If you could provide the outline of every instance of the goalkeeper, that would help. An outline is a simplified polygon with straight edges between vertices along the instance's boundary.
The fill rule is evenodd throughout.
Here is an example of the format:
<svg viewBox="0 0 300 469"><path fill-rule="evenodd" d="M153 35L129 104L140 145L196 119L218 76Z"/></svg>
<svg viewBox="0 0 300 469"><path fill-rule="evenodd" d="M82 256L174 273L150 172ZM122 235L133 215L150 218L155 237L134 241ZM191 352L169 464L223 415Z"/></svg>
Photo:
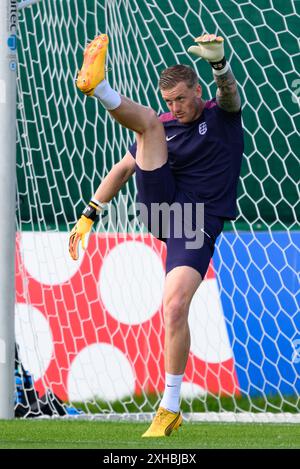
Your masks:
<svg viewBox="0 0 300 469"><path fill-rule="evenodd" d="M215 241L223 229L224 220L236 218L236 207L237 189L243 152L243 133L241 119L241 103L236 81L224 54L224 39L213 34L205 34L194 40L196 44L187 51L210 62L217 87L216 98L206 102L202 98L202 89L197 76L192 68L182 65L171 66L162 72L159 82L159 89L169 111L158 118L152 109L140 105L120 95L117 91L113 90L105 79L105 61L108 43L108 35L102 34L93 40L86 48L82 67L78 75L77 86L84 94L97 98L117 122L136 133L136 141L120 162L116 164L102 182L71 233L69 240L69 253L74 260L78 259L78 247L80 240L84 248L84 239L104 205L112 199L135 171L139 202L147 206L149 215L154 203L171 205L176 202L183 207L187 204L192 205L192 224L196 233L203 232L203 242L196 248L188 248L185 231L180 238L174 235L174 219L169 217L170 232L167 238L156 235L167 243L166 275L163 301L165 328L165 391L154 420L143 436L148 437L168 436L182 424L182 418L179 407L180 391L190 349L190 335L188 321L188 314L191 301L205 275L214 250ZM196 204L204 204L204 224L199 224L195 216ZM153 231L148 218L148 228Z"/></svg>

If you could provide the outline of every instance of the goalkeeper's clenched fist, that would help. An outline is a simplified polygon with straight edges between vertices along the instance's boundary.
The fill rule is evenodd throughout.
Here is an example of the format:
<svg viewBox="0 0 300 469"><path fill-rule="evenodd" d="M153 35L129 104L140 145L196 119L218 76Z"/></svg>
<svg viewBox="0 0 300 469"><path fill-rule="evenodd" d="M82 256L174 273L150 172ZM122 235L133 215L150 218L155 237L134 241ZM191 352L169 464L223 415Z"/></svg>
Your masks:
<svg viewBox="0 0 300 469"><path fill-rule="evenodd" d="M78 260L79 255L78 250L80 241L81 241L82 249L86 250L86 242L85 238L90 232L92 228L94 222L98 214L100 213L101 207L99 203L93 199L89 203L83 212L80 218L70 233L69 240L69 251L70 255L73 260Z"/></svg>

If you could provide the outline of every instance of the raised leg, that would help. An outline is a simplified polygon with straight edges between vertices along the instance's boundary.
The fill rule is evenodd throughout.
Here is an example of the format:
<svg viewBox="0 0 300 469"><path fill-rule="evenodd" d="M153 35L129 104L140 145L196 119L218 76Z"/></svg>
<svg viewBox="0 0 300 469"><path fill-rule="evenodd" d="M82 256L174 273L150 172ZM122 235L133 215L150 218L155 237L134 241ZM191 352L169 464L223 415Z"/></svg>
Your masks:
<svg viewBox="0 0 300 469"><path fill-rule="evenodd" d="M162 166L167 160L167 150L164 129L155 112L150 108L146 107L134 102L127 98L119 95L115 90L113 90L105 79L105 61L109 40L107 34L101 34L92 41L85 49L83 65L78 75L77 82L77 86L85 95L97 97L102 104L110 113L113 118L123 126L136 132L138 145L136 159L138 166L144 170L153 170Z"/></svg>

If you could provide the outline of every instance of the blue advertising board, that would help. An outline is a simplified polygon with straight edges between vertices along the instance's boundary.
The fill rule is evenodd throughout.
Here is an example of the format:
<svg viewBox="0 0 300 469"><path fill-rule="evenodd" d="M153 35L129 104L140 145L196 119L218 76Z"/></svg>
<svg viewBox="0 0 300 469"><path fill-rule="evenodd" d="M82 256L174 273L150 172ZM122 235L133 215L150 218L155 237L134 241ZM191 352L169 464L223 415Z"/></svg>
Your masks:
<svg viewBox="0 0 300 469"><path fill-rule="evenodd" d="M300 232L252 232L226 233L219 239L214 258L214 262L229 338L233 352L240 389L242 393L253 395L266 394L279 394L288 395L300 392L300 310L299 305L300 293L299 284L300 258L299 254Z"/></svg>

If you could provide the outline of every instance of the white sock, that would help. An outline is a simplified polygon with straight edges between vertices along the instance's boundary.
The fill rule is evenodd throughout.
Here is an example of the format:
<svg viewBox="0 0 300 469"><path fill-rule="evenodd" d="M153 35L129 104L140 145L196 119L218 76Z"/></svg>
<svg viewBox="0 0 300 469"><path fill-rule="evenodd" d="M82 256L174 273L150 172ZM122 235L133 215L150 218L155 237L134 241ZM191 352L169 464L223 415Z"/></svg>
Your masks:
<svg viewBox="0 0 300 469"><path fill-rule="evenodd" d="M184 374L180 375L173 375L166 372L165 383L165 388L163 397L160 406L172 412L177 413L179 410L180 391L183 378Z"/></svg>
<svg viewBox="0 0 300 469"><path fill-rule="evenodd" d="M94 93L94 95L101 103L107 110L113 110L120 106L121 102L121 96L116 91L112 89L108 82L104 80L95 88Z"/></svg>

